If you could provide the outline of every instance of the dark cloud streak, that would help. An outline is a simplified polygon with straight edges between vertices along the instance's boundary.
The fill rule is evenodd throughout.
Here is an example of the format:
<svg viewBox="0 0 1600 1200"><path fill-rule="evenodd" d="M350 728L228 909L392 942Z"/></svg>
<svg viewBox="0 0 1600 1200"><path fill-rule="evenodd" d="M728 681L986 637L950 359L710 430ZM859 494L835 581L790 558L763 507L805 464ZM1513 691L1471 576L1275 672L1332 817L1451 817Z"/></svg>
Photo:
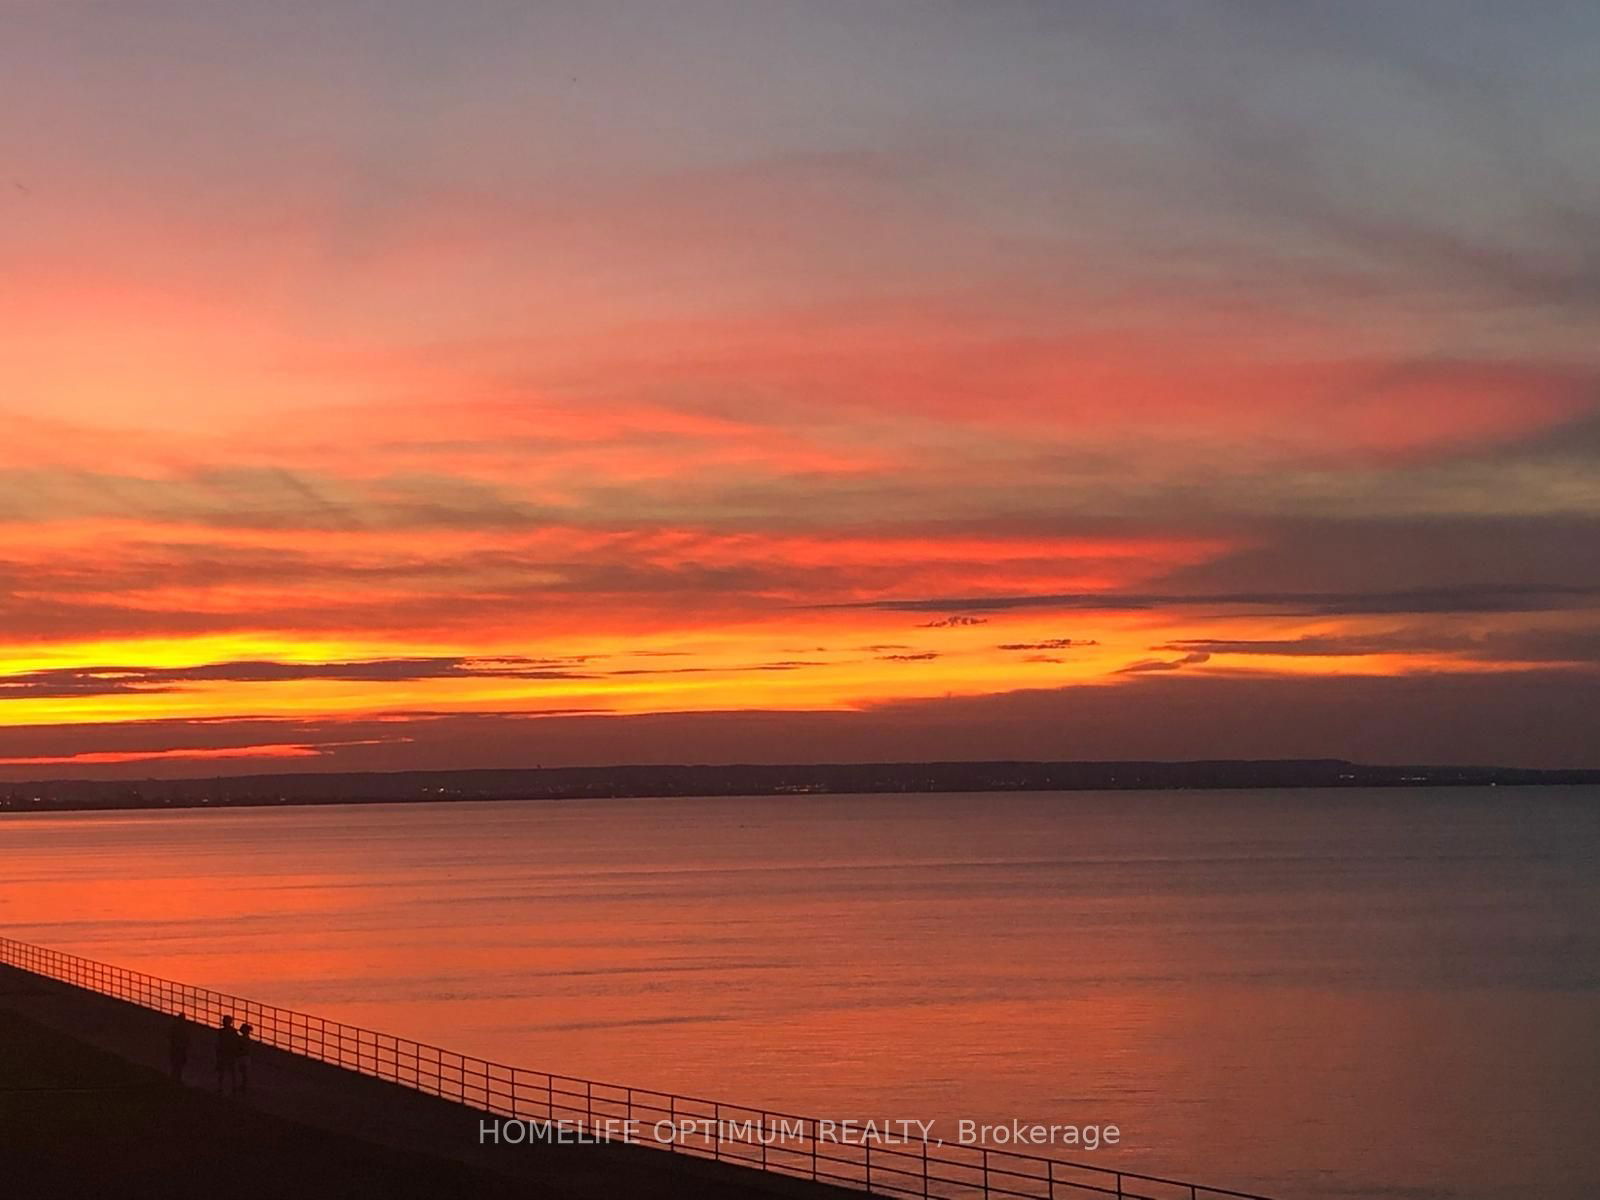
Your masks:
<svg viewBox="0 0 1600 1200"><path fill-rule="evenodd" d="M913 612L933 612L954 610L996 612L1024 609L1132 611L1172 607L1231 607L1275 610L1272 615L1313 616L1343 616L1418 613L1514 613L1555 611L1600 605L1600 587L1551 585L1484 584L1377 592L1300 592L1284 591L1192 593L1147 593L1121 592L893 599L818 606L831 609L862 609Z"/></svg>
<svg viewBox="0 0 1600 1200"><path fill-rule="evenodd" d="M266 683L322 680L377 683L460 678L501 678L529 680L594 678L592 674L571 669L580 659L552 659L443 657L439 658L405 658L342 662L296 663L266 660L235 661L174 668L127 666L104 666L53 668L0 676L0 700L115 694L149 694L179 690L185 685L208 683Z"/></svg>

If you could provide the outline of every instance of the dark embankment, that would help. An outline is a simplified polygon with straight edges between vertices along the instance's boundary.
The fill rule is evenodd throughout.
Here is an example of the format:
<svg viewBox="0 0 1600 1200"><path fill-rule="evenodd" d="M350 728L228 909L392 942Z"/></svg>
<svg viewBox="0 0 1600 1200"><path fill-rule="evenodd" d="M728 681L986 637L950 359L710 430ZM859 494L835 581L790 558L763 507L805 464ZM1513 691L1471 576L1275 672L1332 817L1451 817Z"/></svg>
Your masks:
<svg viewBox="0 0 1600 1200"><path fill-rule="evenodd" d="M0 1008L0 1113L8 1194L20 1197L147 1197L168 1200L216 1200L221 1197L315 1200L363 1196L427 1199L460 1197L506 1198L532 1195L527 1186L448 1160L385 1148L250 1109L246 1104L169 1083L158 1071L134 1065Z"/></svg>
<svg viewBox="0 0 1600 1200"><path fill-rule="evenodd" d="M478 1114L460 1106L355 1073L263 1047L254 1050L248 1095L226 1097L215 1092L210 1033L197 1029L185 1087L166 1078L167 1018L157 1012L0 965L0 1195L38 1199L124 1197L136 1200L274 1200L510 1198L577 1200L722 1200L847 1197L860 1194L633 1145L481 1145Z"/></svg>

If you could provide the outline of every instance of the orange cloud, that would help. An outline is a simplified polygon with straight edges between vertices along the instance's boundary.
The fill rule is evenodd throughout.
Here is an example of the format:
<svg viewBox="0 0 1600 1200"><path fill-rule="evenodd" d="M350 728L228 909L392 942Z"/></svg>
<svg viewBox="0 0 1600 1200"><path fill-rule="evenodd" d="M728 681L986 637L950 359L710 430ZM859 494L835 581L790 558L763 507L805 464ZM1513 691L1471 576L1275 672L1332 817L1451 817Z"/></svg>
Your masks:
<svg viewBox="0 0 1600 1200"><path fill-rule="evenodd" d="M263 744L262 745L213 748L196 748L138 751L96 751L65 755L22 757L0 757L0 764L11 766L83 765L99 765L171 760L196 760L316 758L323 752L314 746L283 744Z"/></svg>

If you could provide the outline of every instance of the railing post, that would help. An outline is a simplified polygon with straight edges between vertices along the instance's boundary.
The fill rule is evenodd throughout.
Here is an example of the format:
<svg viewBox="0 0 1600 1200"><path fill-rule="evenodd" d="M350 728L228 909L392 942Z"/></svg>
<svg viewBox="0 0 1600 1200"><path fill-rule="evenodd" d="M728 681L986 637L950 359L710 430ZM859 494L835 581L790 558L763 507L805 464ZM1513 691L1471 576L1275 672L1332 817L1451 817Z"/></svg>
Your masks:
<svg viewBox="0 0 1600 1200"><path fill-rule="evenodd" d="M671 1125L671 1135L667 1144L670 1153L675 1153L678 1134L675 1109L676 1101L676 1094L669 1094L669 1121Z"/></svg>
<svg viewBox="0 0 1600 1200"><path fill-rule="evenodd" d="M922 1194L923 1200L927 1200L929 1193L929 1171L928 1154L929 1150L927 1138L923 1136L921 1141L922 1175Z"/></svg>
<svg viewBox="0 0 1600 1200"><path fill-rule="evenodd" d="M867 1192L871 1193L871 1140L866 1140L864 1145L865 1185Z"/></svg>
<svg viewBox="0 0 1600 1200"><path fill-rule="evenodd" d="M811 1118L812 1127L811 1144L811 1177L814 1182L818 1177L818 1123L816 1118Z"/></svg>
<svg viewBox="0 0 1600 1200"><path fill-rule="evenodd" d="M714 1118L713 1137L714 1159L720 1161L720 1148L722 1127L720 1117L720 1102L714 1102Z"/></svg>
<svg viewBox="0 0 1600 1200"><path fill-rule="evenodd" d="M593 1106L592 1081L586 1080L585 1084L586 1106L585 1113L586 1129L591 1132L593 1128Z"/></svg>
<svg viewBox="0 0 1600 1200"><path fill-rule="evenodd" d="M1122 1174L1119 1170L1116 1174L1116 1195L1119 1200L1123 1200L1123 1183Z"/></svg>
<svg viewBox="0 0 1600 1200"><path fill-rule="evenodd" d="M1047 1165L1047 1196L1048 1200L1054 1200L1053 1159L1046 1159Z"/></svg>
<svg viewBox="0 0 1600 1200"><path fill-rule="evenodd" d="M984 1200L988 1200L990 1194L989 1183L989 1153L986 1147L981 1151L982 1185L982 1192Z"/></svg>

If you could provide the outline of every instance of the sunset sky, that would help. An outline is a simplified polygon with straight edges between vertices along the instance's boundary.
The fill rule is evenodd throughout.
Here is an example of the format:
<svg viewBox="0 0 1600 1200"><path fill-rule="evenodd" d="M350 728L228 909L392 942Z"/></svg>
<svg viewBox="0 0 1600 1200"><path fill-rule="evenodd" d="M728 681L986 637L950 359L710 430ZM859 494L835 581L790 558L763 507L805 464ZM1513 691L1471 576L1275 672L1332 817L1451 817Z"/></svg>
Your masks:
<svg viewBox="0 0 1600 1200"><path fill-rule="evenodd" d="M1600 767L1600 6L1458 3L710 2L0 0L0 778L660 761L1291 756Z"/></svg>

